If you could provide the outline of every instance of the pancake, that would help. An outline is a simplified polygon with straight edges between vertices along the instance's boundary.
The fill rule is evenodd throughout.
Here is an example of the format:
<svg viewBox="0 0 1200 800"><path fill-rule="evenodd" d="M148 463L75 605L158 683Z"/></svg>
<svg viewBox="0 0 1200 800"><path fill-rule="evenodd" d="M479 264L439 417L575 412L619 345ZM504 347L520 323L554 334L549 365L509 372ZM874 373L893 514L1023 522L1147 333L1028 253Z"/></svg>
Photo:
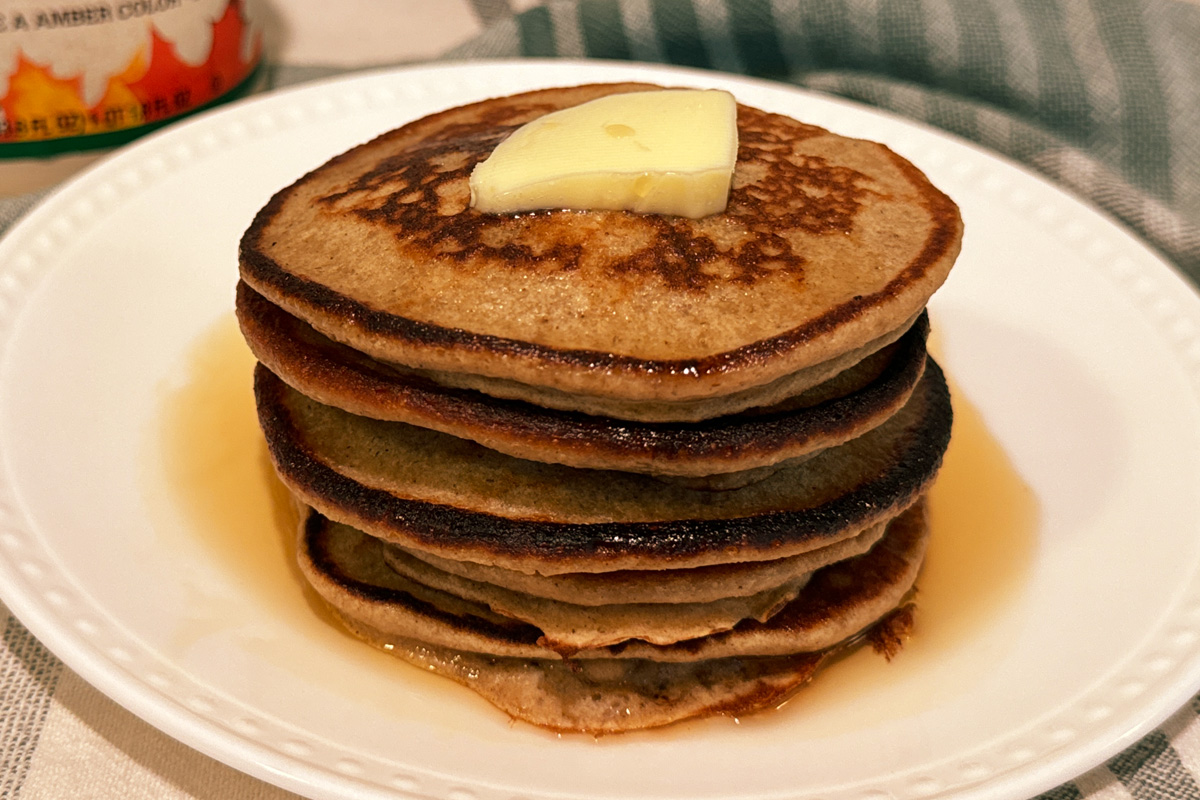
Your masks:
<svg viewBox="0 0 1200 800"><path fill-rule="evenodd" d="M883 538L867 553L817 570L795 598L764 622L747 618L725 632L667 643L633 640L570 651L572 660L643 659L668 662L690 662L733 657L778 656L825 650L857 635L900 606L913 588L927 546L929 533L923 504L917 504L893 520ZM326 603L343 617L377 633L383 645L389 636L499 657L557 659L564 657L538 626L500 613L483 603L427 586L395 573L387 564L381 541L312 512L304 524L299 557L301 572Z"/></svg>
<svg viewBox="0 0 1200 800"><path fill-rule="evenodd" d="M554 388L532 386L514 381L464 373L454 373L436 370L425 370L421 373L449 387L473 390L498 398L525 402L551 409L571 411L623 420L653 422L696 422L719 418L752 409L779 404L831 380L904 335L918 319L918 314L902 324L859 347L819 363L782 376L768 383L712 397L682 400L660 400L644 398L632 400L573 394ZM681 362L662 369L674 371L700 371L695 364Z"/></svg>
<svg viewBox="0 0 1200 800"><path fill-rule="evenodd" d="M930 360L909 402L888 421L860 437L746 487L723 492L708 492L663 484L643 475L571 468L516 459L454 437L401 423L365 419L301 396L260 365L255 378L256 402L270 455L283 482L302 501L331 518L411 550L530 573L599 572L627 569L688 568L728 562L776 559L820 548L853 536L911 506L934 479L949 438L951 415L948 390L937 364Z"/></svg>
<svg viewBox="0 0 1200 800"><path fill-rule="evenodd" d="M751 595L716 599L705 602L685 600L651 603L618 602L600 605L585 605L537 597L479 581L470 580L436 568L395 548L382 548L379 552L385 564L401 577L482 605L501 615L534 625L543 631L539 643L558 652L570 654L583 649L601 647L636 639L656 644L669 644L729 630L746 618L765 622L797 595L810 576L804 574Z"/></svg>
<svg viewBox="0 0 1200 800"><path fill-rule="evenodd" d="M513 718L561 733L609 734L663 726L686 719L718 715L738 716L777 706L806 683L838 648L822 653L807 653L784 657L738 658L676 663L648 661L569 661L494 657L437 646L381 634L354 620L343 620L347 630L370 644L385 647L388 653L468 687Z"/></svg>
<svg viewBox="0 0 1200 800"><path fill-rule="evenodd" d="M928 299L946 278L962 243L957 207L914 166L881 144L847 138L783 116L738 105L738 157L726 210L698 219L617 211L550 210L488 215L470 208L469 174L511 131L543 114L615 93L657 88L638 83L549 89L482 101L422 118L336 157L276 194L256 216L239 245L238 321L258 363L253 384L258 415L275 471L303 511L296 552L302 578L352 634L409 662L468 686L514 717L556 730L614 733L715 713L745 713L779 703L836 655L869 639L891 655L911 625L915 588L930 536L924 501L949 442L952 413L945 377L925 349Z"/></svg>
<svg viewBox="0 0 1200 800"><path fill-rule="evenodd" d="M905 403L923 370L928 321L923 315L900 340L874 353L833 378L780 405L698 423L658 423L630 422L548 409L517 401L503 401L474 391L451 389L411 370L379 362L332 341L239 282L237 294L238 319L246 339L257 359L301 394L355 414L383 420L400 421L467 439L515 457L584 468L630 471L663 476L709 477L756 470L810 454L852 439L884 421Z"/></svg>
<svg viewBox="0 0 1200 800"><path fill-rule="evenodd" d="M530 574L464 561L453 561L417 551L402 551L406 556L419 559L444 572L537 597L583 605L604 605L616 603L656 603L709 602L724 598L749 596L806 576L813 571L829 564L864 553L883 535L886 523L878 523L859 534L827 546L784 558L750 562L732 562L688 569L626 570L597 573L568 573L553 575ZM393 566L391 551L402 550L394 545L385 547L385 558Z"/></svg>
<svg viewBox="0 0 1200 800"><path fill-rule="evenodd" d="M403 126L328 162L273 197L254 220L240 244L240 277L257 292L329 337L377 360L422 371L440 383L540 405L625 419L695 421L781 401L826 380L904 334L949 271L960 246L962 228L957 209L918 169L882 145L835 135L780 115L738 107L739 153L727 210L699 220L611 211L549 211L510 215L480 214L469 207L468 174L510 130L540 115L608 94L654 88L636 83L549 89L462 106Z"/></svg>

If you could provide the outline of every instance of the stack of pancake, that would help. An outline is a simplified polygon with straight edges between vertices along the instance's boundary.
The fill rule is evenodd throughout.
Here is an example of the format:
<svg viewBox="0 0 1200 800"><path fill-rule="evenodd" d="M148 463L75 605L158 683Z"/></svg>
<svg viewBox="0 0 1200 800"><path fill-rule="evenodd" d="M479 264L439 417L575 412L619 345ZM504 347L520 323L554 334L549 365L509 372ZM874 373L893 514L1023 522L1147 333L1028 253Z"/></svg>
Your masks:
<svg viewBox="0 0 1200 800"><path fill-rule="evenodd" d="M868 638L892 644L908 625L911 596L928 537L922 502L948 444L951 415L946 382L925 350L927 299L945 278L958 252L962 229L957 208L912 165L879 144L848 139L779 115L739 106L739 153L727 210L698 220L615 211L555 210L503 215L471 209L468 174L508 133L533 118L607 94L656 88L624 83L539 91L463 106L416 121L333 159L270 199L242 239L237 306L242 331L258 359L255 400L278 475L306 510L298 545L302 573L348 629L365 640L473 688L513 717L558 730L605 732L647 727L711 713L740 714L779 703L831 655Z"/></svg>

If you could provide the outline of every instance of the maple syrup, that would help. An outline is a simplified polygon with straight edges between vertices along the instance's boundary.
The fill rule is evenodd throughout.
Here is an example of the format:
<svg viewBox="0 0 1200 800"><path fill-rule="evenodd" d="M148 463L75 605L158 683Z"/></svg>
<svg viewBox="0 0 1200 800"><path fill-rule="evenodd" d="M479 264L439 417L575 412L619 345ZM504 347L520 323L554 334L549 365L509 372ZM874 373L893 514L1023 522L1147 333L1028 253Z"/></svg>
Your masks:
<svg viewBox="0 0 1200 800"><path fill-rule="evenodd" d="M1037 498L989 430L980 412L950 380L954 417L951 441L937 479L927 498L932 538L917 584L915 626L899 654L890 662L864 646L818 673L812 684L794 696L787 706L805 719L804 732L814 736L827 736L901 717L944 703L968 690L1015 641L1021 613L1020 591L1030 572L1037 546L1040 509Z"/></svg>
<svg viewBox="0 0 1200 800"><path fill-rule="evenodd" d="M172 648L181 657L213 634L237 631L241 647L275 668L290 671L340 694L348 702L372 708L385 708L398 715L413 714L412 697L444 688L445 679L411 669L391 656L367 646L345 632L300 575L296 560L297 512L285 487L275 475L257 419L253 395L254 359L230 315L197 341L180 383L165 394L158 429L156 462L163 472L154 477L157 489L165 489L172 510L171 523L183 522L189 534L208 551L239 588L239 596L193 586L192 616L177 621ZM268 618L294 634L286 639L264 637L253 625L257 617ZM413 692L388 692L387 686L395 687L399 670ZM311 658L313 648L339 653L337 659ZM248 614L243 594L257 600L256 612Z"/></svg>
<svg viewBox="0 0 1200 800"><path fill-rule="evenodd" d="M1002 656L1019 621L1019 594L1035 554L1039 510L1036 496L1021 478L968 397L952 387L955 416L951 445L928 501L933 535L918 585L916 622L913 635L896 658L889 661L863 647L820 672L814 682L787 702L788 713L755 715L741 724L788 724L793 736L827 736L927 709L969 689L986 664ZM294 539L297 520L286 491L274 475L256 419L252 391L253 358L230 317L208 332L195 348L186 381L166 398L162 415L162 456L169 495L195 535L269 611L287 621L306 642L343 651L346 661L381 676L381 682L408 682L414 693L460 691L449 681L414 669L345 635L306 587L295 566ZM328 681L355 702L388 703L388 698L373 690L370 697L354 696L357 689L332 671ZM181 631L183 639L195 639L223 621L220 615ZM292 658L270 652L279 643L265 643L259 656L288 664ZM413 712L395 699L397 711ZM693 724L727 724L720 719Z"/></svg>

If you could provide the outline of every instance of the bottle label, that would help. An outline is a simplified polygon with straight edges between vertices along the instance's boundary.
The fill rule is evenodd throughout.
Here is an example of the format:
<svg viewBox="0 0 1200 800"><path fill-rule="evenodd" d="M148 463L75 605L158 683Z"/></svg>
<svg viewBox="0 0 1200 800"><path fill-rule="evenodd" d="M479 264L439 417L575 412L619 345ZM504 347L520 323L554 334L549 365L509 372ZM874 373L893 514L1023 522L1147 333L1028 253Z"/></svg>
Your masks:
<svg viewBox="0 0 1200 800"><path fill-rule="evenodd" d="M262 35L246 0L85 0L81 2L49 3L44 0L0 0L0 158L48 154L115 145L151 127L227 97L245 86L260 59Z"/></svg>

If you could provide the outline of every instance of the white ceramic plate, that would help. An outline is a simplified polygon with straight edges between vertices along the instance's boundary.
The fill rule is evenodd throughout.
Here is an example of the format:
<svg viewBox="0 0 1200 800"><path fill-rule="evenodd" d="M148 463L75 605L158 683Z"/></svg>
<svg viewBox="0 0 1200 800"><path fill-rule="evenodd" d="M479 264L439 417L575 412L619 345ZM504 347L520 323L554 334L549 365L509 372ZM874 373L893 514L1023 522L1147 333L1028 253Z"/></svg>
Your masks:
<svg viewBox="0 0 1200 800"><path fill-rule="evenodd" d="M550 798L609 797L704 798L1025 797L1076 776L1151 730L1200 687L1200 303L1183 279L1112 222L1019 168L946 135L863 108L775 85L706 73L631 65L531 62L415 68L350 78L253 100L166 131L101 164L46 201L0 243L0 595L21 620L74 670L125 706L175 737L244 771L312 797ZM249 571L195 538L161 503L153 443L164 397L200 339L231 314L238 235L271 193L328 157L387 128L451 105L537 86L628 79L730 88L745 102L891 145L923 168L963 209L968 231L961 262L932 305L943 363L1036 494L1041 517L1030 564L1001 607L948 650L944 664L827 701L800 704L740 725L722 719L621 738L553 737L507 720L469 693L400 665L363 658L320 621L263 596Z"/></svg>

